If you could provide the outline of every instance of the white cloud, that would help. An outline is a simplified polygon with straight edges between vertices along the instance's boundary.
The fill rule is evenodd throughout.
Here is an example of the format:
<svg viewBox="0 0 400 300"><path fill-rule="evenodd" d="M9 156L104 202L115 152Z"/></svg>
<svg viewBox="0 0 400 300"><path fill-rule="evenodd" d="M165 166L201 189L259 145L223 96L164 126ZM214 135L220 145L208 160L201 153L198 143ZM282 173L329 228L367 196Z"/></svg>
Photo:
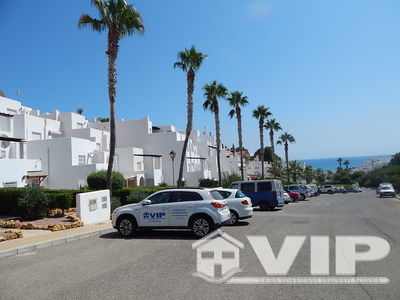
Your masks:
<svg viewBox="0 0 400 300"><path fill-rule="evenodd" d="M249 16L251 20L258 21L264 19L268 16L269 12L269 5L265 2L267 1L260 0L256 0L248 3L246 8Z"/></svg>

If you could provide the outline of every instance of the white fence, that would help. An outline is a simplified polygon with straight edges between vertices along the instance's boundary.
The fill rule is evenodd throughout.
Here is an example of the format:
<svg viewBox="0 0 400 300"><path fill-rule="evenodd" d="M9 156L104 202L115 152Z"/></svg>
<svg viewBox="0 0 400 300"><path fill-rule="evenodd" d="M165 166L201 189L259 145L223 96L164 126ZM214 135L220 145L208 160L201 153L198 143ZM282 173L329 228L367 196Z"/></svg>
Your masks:
<svg viewBox="0 0 400 300"><path fill-rule="evenodd" d="M98 223L110 220L111 209L110 202L110 190L103 190L99 191L76 194L77 216L83 221L85 225L88 224Z"/></svg>

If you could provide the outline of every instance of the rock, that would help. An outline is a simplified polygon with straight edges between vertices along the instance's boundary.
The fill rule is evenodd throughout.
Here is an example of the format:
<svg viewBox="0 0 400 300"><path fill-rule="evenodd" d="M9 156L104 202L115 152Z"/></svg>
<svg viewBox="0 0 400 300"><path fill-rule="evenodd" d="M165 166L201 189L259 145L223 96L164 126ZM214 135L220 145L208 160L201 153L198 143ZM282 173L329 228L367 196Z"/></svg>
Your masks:
<svg viewBox="0 0 400 300"><path fill-rule="evenodd" d="M0 242L6 241L6 238L2 236L0 236Z"/></svg>

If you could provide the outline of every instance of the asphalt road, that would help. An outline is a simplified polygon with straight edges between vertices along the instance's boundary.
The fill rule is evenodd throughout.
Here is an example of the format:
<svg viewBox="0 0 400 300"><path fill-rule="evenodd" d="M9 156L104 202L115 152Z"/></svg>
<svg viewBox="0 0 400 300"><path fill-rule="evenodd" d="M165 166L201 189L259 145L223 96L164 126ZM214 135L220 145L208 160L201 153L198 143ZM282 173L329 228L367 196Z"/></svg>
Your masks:
<svg viewBox="0 0 400 300"><path fill-rule="evenodd" d="M391 249L390 253L385 259L374 262L357 262L357 276L380 276L389 278L390 283L383 285L275 285L256 284L240 285L210 283L192 275L196 270L196 251L192 249L193 240L189 232L181 231L156 231L142 232L134 239L121 239L117 233L112 233L99 237L94 237L14 257L0 258L0 299L118 299L169 298L220 299L225 298L238 299L400 299L400 199L379 199L371 189L359 194L348 194L322 195L306 201L287 205L284 209L270 212L256 211L252 219L235 227L223 227L223 231L245 244L240 253L240 266L242 271L234 276L255 277L266 277L266 273L259 262L246 236L267 236L275 252L278 252L286 235L303 235L308 237L292 266L288 275L298 277L310 277L310 247L309 236L314 235L328 235L330 239L330 276L335 276L335 235L369 235L382 237L390 243Z"/></svg>

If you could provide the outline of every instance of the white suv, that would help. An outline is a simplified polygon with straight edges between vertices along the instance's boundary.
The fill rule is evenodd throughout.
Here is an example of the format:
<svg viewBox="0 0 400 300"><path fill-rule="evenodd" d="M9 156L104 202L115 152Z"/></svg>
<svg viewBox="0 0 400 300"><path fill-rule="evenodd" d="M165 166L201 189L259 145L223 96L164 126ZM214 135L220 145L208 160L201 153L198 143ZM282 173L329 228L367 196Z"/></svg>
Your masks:
<svg viewBox="0 0 400 300"><path fill-rule="evenodd" d="M200 238L208 234L218 227L229 221L230 217L230 213L226 200L215 199L208 190L196 189L170 189L154 193L138 203L125 205L114 210L112 217L112 224L119 232L123 237L133 236L140 228L190 228L195 237Z"/></svg>

